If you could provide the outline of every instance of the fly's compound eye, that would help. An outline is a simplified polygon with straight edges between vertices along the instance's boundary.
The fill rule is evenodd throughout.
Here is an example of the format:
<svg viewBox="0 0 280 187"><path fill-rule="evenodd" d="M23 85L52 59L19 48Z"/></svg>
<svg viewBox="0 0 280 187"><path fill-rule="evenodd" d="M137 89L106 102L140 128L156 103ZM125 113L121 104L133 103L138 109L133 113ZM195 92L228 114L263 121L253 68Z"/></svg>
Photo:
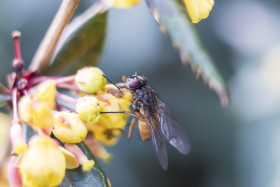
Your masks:
<svg viewBox="0 0 280 187"><path fill-rule="evenodd" d="M127 85L128 85L129 88L138 88L141 84L140 80L138 79L131 79L133 80L129 80Z"/></svg>

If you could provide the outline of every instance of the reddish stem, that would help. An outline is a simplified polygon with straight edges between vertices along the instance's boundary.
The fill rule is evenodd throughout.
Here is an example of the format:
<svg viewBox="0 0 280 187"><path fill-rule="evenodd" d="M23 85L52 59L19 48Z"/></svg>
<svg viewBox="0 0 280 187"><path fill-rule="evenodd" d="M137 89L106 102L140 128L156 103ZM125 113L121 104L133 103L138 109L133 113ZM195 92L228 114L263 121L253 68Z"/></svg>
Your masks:
<svg viewBox="0 0 280 187"><path fill-rule="evenodd" d="M70 90L76 92L80 92L80 91L76 85L74 84L64 83L60 83L62 84L57 85L57 87Z"/></svg>
<svg viewBox="0 0 280 187"><path fill-rule="evenodd" d="M14 49L15 57L13 60L12 64L14 69L19 73L22 75L24 66L24 63L21 56L20 42L20 38L21 34L19 31L14 31L12 34L13 41L14 45Z"/></svg>
<svg viewBox="0 0 280 187"><path fill-rule="evenodd" d="M12 91L12 96L13 112L13 122L15 123L19 123L20 125L20 120L18 115L17 100L18 90L17 88L13 88Z"/></svg>
<svg viewBox="0 0 280 187"><path fill-rule="evenodd" d="M75 79L75 75L70 75L72 76L60 77L52 77L44 76L36 77L31 79L30 84L33 86L47 80L53 80L55 81L57 85L65 83L70 83L74 81Z"/></svg>
<svg viewBox="0 0 280 187"><path fill-rule="evenodd" d="M18 157L16 156L12 156L9 164L9 171L8 173L9 177L9 181L10 187L20 187L22 186L22 182L20 174L19 169L16 165L16 163L18 159Z"/></svg>
<svg viewBox="0 0 280 187"><path fill-rule="evenodd" d="M78 100L74 98L67 95L63 94L59 92L56 93L56 94L58 98L59 98L63 100L76 105L77 101Z"/></svg>
<svg viewBox="0 0 280 187"><path fill-rule="evenodd" d="M55 80L57 85L59 84L73 82L75 79L76 75L70 75L72 76L62 77Z"/></svg>
<svg viewBox="0 0 280 187"><path fill-rule="evenodd" d="M14 46L15 58L17 59L21 59L21 55L20 44L20 39L21 33L17 31L15 31L12 33L13 43L14 41Z"/></svg>

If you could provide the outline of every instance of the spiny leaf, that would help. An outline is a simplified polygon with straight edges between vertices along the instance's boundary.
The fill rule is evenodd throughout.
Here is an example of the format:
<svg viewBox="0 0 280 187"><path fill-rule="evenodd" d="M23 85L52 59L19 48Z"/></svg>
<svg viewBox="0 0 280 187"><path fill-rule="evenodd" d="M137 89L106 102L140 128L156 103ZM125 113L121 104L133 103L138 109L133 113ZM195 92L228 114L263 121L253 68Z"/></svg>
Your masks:
<svg viewBox="0 0 280 187"><path fill-rule="evenodd" d="M101 54L105 35L106 28L107 12L102 12L103 10L98 4L94 4L94 5L82 14L73 20L66 28L64 32L58 45L58 48L51 64L46 73L50 75L55 75L64 71L68 73L76 72L77 69L81 67L80 62L85 66L95 66L97 63Z"/></svg>
<svg viewBox="0 0 280 187"><path fill-rule="evenodd" d="M174 47L179 49L181 58L183 65L190 64L193 71L197 74L197 78L202 75L204 81L210 88L215 90L220 97L221 103L223 106L227 106L229 103L229 98L227 90L224 82L220 74L204 49L202 45L196 30L187 13L185 8L180 3L173 0L146 0L147 3L152 13L159 24L160 28L164 33L168 33L172 41Z"/></svg>
<svg viewBox="0 0 280 187"><path fill-rule="evenodd" d="M104 187L109 187L108 181L104 171L102 169L98 162L92 154L88 147L87 146L84 142L82 142L78 144L78 145L88 158L88 159L92 159L96 162L95 163L94 167L89 171L88 172L84 172L81 168L82 167L76 168L78 169L67 170L66 175L61 185L59 186L63 187L67 187L72 186L76 187L81 186L85 186Z"/></svg>

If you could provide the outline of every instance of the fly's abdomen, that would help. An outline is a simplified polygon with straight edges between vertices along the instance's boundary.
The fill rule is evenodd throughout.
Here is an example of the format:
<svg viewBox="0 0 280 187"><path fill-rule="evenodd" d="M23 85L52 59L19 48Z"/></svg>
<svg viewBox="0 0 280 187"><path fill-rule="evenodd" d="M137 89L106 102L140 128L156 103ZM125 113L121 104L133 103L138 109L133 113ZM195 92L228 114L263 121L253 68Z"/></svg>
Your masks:
<svg viewBox="0 0 280 187"><path fill-rule="evenodd" d="M150 139L150 133L148 127L147 121L146 119L142 119L140 118L138 123L139 131L142 141L144 141Z"/></svg>

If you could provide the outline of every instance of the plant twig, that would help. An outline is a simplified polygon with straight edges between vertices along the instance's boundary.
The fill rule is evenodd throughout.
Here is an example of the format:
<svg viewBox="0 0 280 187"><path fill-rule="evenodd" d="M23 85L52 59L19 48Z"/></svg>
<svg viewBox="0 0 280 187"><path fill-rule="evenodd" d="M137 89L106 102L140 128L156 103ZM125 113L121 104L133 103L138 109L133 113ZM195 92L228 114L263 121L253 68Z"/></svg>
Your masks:
<svg viewBox="0 0 280 187"><path fill-rule="evenodd" d="M29 68L30 71L41 71L48 66L51 59L53 55L55 48L63 30L67 24L68 24L76 10L80 2L80 0L63 0L63 1L49 28L42 41L32 60L31 64Z"/></svg>

